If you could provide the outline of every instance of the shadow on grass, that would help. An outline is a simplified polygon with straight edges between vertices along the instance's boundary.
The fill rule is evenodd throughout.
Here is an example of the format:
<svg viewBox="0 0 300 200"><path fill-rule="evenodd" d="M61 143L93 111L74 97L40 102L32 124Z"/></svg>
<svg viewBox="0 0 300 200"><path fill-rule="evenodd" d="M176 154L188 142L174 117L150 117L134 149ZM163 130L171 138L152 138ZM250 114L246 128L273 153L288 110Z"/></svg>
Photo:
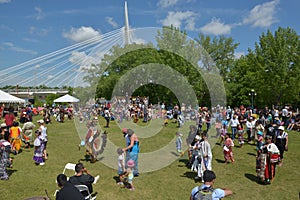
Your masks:
<svg viewBox="0 0 300 200"><path fill-rule="evenodd" d="M10 176L15 172L18 170L11 169L7 169L7 174Z"/></svg>
<svg viewBox="0 0 300 200"><path fill-rule="evenodd" d="M114 179L116 183L120 182L120 178L118 176L114 176L113 179Z"/></svg>
<svg viewBox="0 0 300 200"><path fill-rule="evenodd" d="M171 152L171 154L174 154L172 155L179 157L177 156L181 156L175 152Z"/></svg>
<svg viewBox="0 0 300 200"><path fill-rule="evenodd" d="M256 154L254 153L247 153L247 154L252 156L256 156Z"/></svg>
<svg viewBox="0 0 300 200"><path fill-rule="evenodd" d="M179 162L184 163L186 166L188 164L189 160L187 159L179 159Z"/></svg>
<svg viewBox="0 0 300 200"><path fill-rule="evenodd" d="M252 174L250 174L246 173L245 176L247 178L252 181L258 183L256 184L264 185L263 182L260 181L258 177Z"/></svg>
<svg viewBox="0 0 300 200"><path fill-rule="evenodd" d="M190 179L195 180L196 183L195 177L197 176L197 173L192 171L188 171L190 172L186 172L182 175L179 176L181 177L185 177Z"/></svg>
<svg viewBox="0 0 300 200"><path fill-rule="evenodd" d="M225 163L225 160L218 159L214 159L219 163Z"/></svg>

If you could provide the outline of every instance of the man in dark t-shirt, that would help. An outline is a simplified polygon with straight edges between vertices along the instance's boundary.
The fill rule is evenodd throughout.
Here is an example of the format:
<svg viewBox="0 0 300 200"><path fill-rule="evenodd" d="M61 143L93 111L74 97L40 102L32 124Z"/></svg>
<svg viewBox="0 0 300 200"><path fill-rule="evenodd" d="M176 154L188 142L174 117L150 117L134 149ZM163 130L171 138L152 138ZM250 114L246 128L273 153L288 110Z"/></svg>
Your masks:
<svg viewBox="0 0 300 200"><path fill-rule="evenodd" d="M73 185L86 185L88 188L90 193L94 192L93 191L93 189L92 185L95 179L92 175L89 174L88 170L84 167L82 163L78 163L77 165L76 163L75 169L76 175L72 176L69 180Z"/></svg>

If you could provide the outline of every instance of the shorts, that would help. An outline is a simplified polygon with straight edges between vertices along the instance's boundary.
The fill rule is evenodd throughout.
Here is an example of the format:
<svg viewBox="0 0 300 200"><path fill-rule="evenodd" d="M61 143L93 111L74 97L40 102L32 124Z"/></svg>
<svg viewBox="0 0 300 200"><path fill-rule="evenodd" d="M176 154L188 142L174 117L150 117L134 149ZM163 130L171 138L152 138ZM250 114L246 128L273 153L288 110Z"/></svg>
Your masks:
<svg viewBox="0 0 300 200"><path fill-rule="evenodd" d="M123 175L124 173L125 172L121 169L118 169L118 175Z"/></svg>

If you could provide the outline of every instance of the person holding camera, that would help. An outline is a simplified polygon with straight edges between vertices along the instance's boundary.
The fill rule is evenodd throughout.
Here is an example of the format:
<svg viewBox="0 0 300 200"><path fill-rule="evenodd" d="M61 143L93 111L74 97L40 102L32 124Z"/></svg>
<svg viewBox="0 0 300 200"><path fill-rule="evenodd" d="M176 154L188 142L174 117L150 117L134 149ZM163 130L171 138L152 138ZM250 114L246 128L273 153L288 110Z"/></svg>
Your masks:
<svg viewBox="0 0 300 200"><path fill-rule="evenodd" d="M88 188L91 195L93 191L93 189L92 185L95 179L88 171L83 165L82 163L77 163L75 167L75 170L76 174L74 176L70 177L69 181L74 185L86 185Z"/></svg>

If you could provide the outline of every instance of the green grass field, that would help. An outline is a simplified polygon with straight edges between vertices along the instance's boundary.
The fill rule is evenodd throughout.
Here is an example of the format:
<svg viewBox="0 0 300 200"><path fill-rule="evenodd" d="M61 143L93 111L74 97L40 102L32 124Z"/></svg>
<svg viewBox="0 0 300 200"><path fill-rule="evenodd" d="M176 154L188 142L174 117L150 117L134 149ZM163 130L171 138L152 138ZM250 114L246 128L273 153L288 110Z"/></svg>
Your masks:
<svg viewBox="0 0 300 200"><path fill-rule="evenodd" d="M298 194L300 191L300 172L299 168L300 162L300 133L296 132L289 132L289 151L285 153L285 159L282 167L277 167L275 180L269 185L261 185L256 182L255 161L255 146L246 144L243 148L234 147L234 153L236 162L233 164L224 164L222 150L221 146L215 145L213 149L213 160L212 167L217 176L215 187L224 187L233 190L235 194L225 199L271 199L276 200L289 199L298 199ZM56 199L53 195L58 188L55 181L58 174L62 172L65 164L69 162L76 163L79 159L84 159L85 151L82 147L79 151L78 145L80 141L74 125L74 121L67 121L62 124L54 122L48 126L48 138L49 136L48 148L49 158L44 166L37 166L32 162L33 152L33 148L29 150L25 149L19 155L13 156L14 160L13 167L11 171L10 181L0 181L0 199L18 200L34 196L40 196L45 195L46 188L51 199ZM144 173L134 179L135 191L131 191L119 187L113 178L117 176L117 171L107 167L100 162L92 163L83 160L83 162L87 169L94 175L101 175L98 183L94 185L94 191L97 192L97 199L144 199L163 200L167 199L174 200L188 199L192 188L201 183L195 183L194 178L196 174L186 167L187 155L185 155L167 167L154 172ZM176 130L175 124L171 123L154 137L141 140L141 146L143 153L152 150L155 143L158 147L162 146L174 137ZM118 126L113 123L108 130L108 138L119 146L124 145L124 139ZM105 121L101 120L99 124L103 125Z"/></svg>

